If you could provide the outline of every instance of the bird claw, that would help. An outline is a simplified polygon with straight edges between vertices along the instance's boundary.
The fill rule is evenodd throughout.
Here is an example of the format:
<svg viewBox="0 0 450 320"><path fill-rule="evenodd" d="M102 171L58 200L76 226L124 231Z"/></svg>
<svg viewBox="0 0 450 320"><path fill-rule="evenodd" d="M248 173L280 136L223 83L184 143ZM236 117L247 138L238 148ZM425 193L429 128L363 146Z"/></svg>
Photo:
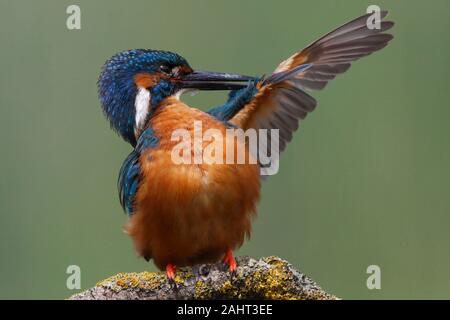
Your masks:
<svg viewBox="0 0 450 320"><path fill-rule="evenodd" d="M174 293L178 293L178 286L175 280L170 278L168 280L170 288L174 291L176 292Z"/></svg>
<svg viewBox="0 0 450 320"><path fill-rule="evenodd" d="M166 267L166 274L168 279L170 280L174 280L176 272L176 267L172 264L167 264Z"/></svg>
<svg viewBox="0 0 450 320"><path fill-rule="evenodd" d="M166 269L166 273L168 280L169 283L172 287L177 288L176 282L175 281L176 267L172 264L167 264Z"/></svg>
<svg viewBox="0 0 450 320"><path fill-rule="evenodd" d="M225 254L225 256L223 260L228 266L228 270L231 274L233 276L236 274L237 264L235 259L233 255L233 253L231 249L228 249Z"/></svg>

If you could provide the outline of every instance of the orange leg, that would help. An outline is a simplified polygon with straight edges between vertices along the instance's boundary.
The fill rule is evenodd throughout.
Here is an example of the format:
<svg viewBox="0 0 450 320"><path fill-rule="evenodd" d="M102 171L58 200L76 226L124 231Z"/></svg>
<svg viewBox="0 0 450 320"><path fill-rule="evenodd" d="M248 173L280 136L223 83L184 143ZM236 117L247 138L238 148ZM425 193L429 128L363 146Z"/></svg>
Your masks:
<svg viewBox="0 0 450 320"><path fill-rule="evenodd" d="M174 281L176 271L176 267L172 264L167 264L166 269L166 273L169 280L170 281Z"/></svg>
<svg viewBox="0 0 450 320"><path fill-rule="evenodd" d="M232 274L233 273L236 271L237 265L236 261L234 258L233 253L231 249L228 249L225 254L223 262L224 261L229 266L229 270Z"/></svg>

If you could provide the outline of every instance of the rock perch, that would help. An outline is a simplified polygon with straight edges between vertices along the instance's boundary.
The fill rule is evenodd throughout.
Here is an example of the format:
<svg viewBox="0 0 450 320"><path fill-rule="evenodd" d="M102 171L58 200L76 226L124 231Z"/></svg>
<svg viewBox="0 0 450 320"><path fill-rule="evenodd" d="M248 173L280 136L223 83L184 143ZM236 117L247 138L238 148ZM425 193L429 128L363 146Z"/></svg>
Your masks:
<svg viewBox="0 0 450 320"><path fill-rule="evenodd" d="M164 272L121 273L99 282L96 286L78 294L73 295L70 299L75 300L108 300L139 299L143 300L150 299L305 299L320 300L337 299L335 296L324 291L312 280L299 272L288 262L277 257L270 256L258 260L248 257L237 257L238 268L234 276L229 273L226 266L222 263L199 265L192 268L179 268L175 279L177 286L176 290L168 282Z"/></svg>

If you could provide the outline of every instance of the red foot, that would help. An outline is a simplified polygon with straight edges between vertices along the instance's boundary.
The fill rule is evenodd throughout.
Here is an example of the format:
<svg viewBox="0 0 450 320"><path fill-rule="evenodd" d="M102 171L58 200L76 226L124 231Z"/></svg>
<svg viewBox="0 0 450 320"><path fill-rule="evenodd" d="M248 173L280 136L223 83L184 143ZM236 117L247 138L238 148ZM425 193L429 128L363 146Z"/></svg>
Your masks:
<svg viewBox="0 0 450 320"><path fill-rule="evenodd" d="M233 253L231 249L228 249L225 254L224 260L223 261L229 266L229 270L232 274L237 268L237 264L236 261L233 256Z"/></svg>
<svg viewBox="0 0 450 320"><path fill-rule="evenodd" d="M166 272L168 279L173 281L175 277L176 269L176 267L172 264L167 264L166 268Z"/></svg>

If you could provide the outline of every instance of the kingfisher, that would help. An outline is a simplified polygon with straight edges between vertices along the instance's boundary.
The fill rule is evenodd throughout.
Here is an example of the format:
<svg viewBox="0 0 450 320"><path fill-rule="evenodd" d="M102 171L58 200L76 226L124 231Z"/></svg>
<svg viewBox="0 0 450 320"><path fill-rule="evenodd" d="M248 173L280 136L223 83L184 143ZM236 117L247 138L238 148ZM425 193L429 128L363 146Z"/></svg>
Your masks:
<svg viewBox="0 0 450 320"><path fill-rule="evenodd" d="M324 89L329 81L348 70L352 62L383 48L394 38L387 32L395 23L384 20L388 11L381 11L378 27L369 28L367 22L371 15L366 14L347 23L328 33L280 63L271 75L258 77L227 73L194 70L185 58L174 52L146 49L127 50L114 55L104 64L98 82L99 97L103 111L115 131L133 148L120 169L118 183L120 202L128 217L125 230L132 238L137 253L148 261L152 259L159 270L165 270L169 280L174 281L177 267L223 261L231 273L235 272L237 264L232 253L250 236L252 223L260 196L261 178L261 163L257 161L231 162L222 163L206 161L177 163L173 158L173 150L178 142L173 139L173 132L180 129L195 135L195 123L201 123L203 130L212 129L223 135L230 129L278 130L278 149L281 153L291 140L301 121L316 108L316 101L307 91ZM182 93L191 90L225 90L230 92L226 102L205 112L185 104L179 99ZM244 151L248 160L255 156L246 140L225 139L227 144L233 142ZM202 142L191 147L190 155L203 154L208 143Z"/></svg>

